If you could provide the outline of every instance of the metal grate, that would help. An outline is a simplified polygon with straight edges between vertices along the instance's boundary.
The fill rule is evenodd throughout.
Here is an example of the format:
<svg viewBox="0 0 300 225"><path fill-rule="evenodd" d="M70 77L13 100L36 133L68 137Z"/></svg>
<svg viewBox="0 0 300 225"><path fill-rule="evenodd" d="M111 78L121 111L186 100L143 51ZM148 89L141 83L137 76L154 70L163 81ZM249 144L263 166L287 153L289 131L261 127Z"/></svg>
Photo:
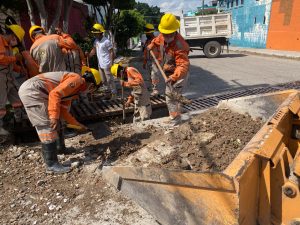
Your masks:
<svg viewBox="0 0 300 225"><path fill-rule="evenodd" d="M221 100L226 100L234 98L249 96L253 95L269 93L283 90L292 89L296 89L300 90L300 81L293 82L271 86L248 89L233 91L222 93L216 95L203 97L196 99L194 99L190 105L184 105L183 107L185 111L192 111L206 109L210 107L216 106ZM120 98L115 100L97 100L90 102L81 102L77 105L73 105L71 109L71 113L80 121L84 121L97 119L110 117L114 117L122 115L122 103ZM163 96L158 96L156 97L151 97L151 104L153 109L157 108L161 108L166 106L165 99ZM127 113L132 113L134 109L134 105L132 105L124 110Z"/></svg>
<svg viewBox="0 0 300 225"><path fill-rule="evenodd" d="M72 105L71 110L72 115L76 117L77 120L82 121L92 120L101 118L112 117L122 115L123 111L122 99L116 99L114 100L98 100L90 102L84 102L82 101L74 105ZM152 108L160 108L165 106L165 98L162 96L158 96L154 97L151 97L151 104ZM127 113L132 113L134 110L134 106L132 103L131 106L126 108L125 111Z"/></svg>
<svg viewBox="0 0 300 225"><path fill-rule="evenodd" d="M235 98L248 96L260 94L264 94L273 92L286 90L291 89L295 89L300 90L300 81L295 81L297 82L286 83L272 86L262 87L250 89L234 91L232 91L211 96L199 98L194 100L193 101L191 105L184 105L183 108L187 111L199 110L204 109L218 105L219 101L224 100Z"/></svg>

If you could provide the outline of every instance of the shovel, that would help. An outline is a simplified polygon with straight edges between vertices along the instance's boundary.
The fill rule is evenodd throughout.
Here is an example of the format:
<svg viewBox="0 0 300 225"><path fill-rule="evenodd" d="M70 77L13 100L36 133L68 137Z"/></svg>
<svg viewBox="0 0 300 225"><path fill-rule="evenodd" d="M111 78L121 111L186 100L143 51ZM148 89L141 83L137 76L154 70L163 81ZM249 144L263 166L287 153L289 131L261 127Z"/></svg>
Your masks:
<svg viewBox="0 0 300 225"><path fill-rule="evenodd" d="M88 129L86 132L81 132L82 128L80 126L72 124L67 124L66 127L71 128L76 130L80 133L84 133L91 132L94 138L97 140L108 136L111 135L111 132L109 127L103 122L99 122L97 123L89 124L87 125Z"/></svg>
<svg viewBox="0 0 300 225"><path fill-rule="evenodd" d="M166 95L170 98L180 102L181 103L186 105L188 104L192 104L192 100L188 99L180 94L174 91L173 92L174 88L169 82L165 84L170 88L171 92L171 94ZM156 58L152 50L150 50L150 53L152 57L153 58L156 65L159 70L165 81L168 79L160 64Z"/></svg>
<svg viewBox="0 0 300 225"><path fill-rule="evenodd" d="M122 119L122 123L125 124L126 120L125 122L126 118L125 107L124 92L124 88L122 84L121 89L121 93L122 107L123 115ZM122 76L124 76L122 73L121 80L125 81L124 80L124 77Z"/></svg>

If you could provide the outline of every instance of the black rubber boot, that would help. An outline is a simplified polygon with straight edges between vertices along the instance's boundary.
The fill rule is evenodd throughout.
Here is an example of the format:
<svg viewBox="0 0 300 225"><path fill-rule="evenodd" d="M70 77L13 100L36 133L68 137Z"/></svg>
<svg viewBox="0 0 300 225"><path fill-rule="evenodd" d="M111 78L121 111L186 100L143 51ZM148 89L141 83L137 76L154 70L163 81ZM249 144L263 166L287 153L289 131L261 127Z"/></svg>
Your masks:
<svg viewBox="0 0 300 225"><path fill-rule="evenodd" d="M71 154L76 152L76 149L72 147L66 148L65 143L64 133L62 130L58 132L58 135L59 137L56 142L57 144L57 153L60 154L64 154L66 155Z"/></svg>
<svg viewBox="0 0 300 225"><path fill-rule="evenodd" d="M57 143L55 142L54 142L46 144L42 143L42 155L46 165L46 173L57 173L55 174L67 173L71 171L71 168L69 167L65 167L61 164L58 162L57 151Z"/></svg>

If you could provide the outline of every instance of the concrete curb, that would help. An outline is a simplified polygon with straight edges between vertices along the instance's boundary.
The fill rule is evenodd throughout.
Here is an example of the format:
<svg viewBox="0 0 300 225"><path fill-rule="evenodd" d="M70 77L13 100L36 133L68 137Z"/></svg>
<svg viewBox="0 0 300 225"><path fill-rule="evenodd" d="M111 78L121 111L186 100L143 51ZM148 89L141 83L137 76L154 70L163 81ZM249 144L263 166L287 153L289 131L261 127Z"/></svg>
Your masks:
<svg viewBox="0 0 300 225"><path fill-rule="evenodd" d="M293 55L293 51L291 54L286 54L286 52L279 52L281 51L275 52L271 52L273 51L267 52L261 51L253 49L230 49L229 47L229 52L237 52L245 54L254 55L262 56L267 57L283 58L284 59L300 60L300 53L296 52Z"/></svg>

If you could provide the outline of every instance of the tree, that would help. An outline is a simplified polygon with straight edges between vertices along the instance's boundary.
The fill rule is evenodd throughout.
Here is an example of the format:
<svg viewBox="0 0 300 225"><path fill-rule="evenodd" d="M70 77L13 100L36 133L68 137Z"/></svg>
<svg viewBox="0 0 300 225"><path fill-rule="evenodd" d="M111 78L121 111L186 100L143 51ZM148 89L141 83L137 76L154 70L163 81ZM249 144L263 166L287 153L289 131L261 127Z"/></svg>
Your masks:
<svg viewBox="0 0 300 225"><path fill-rule="evenodd" d="M118 13L120 10L124 10L133 9L135 4L135 0L125 0L127 1L121 0L82 0L86 3L91 5L94 12L93 15L94 13L95 22L98 22L104 25L105 29L110 30L112 25L112 20L114 13Z"/></svg>
<svg viewBox="0 0 300 225"><path fill-rule="evenodd" d="M70 10L72 6L73 0L58 0L54 1L34 0L26 0L26 1L28 9L29 18L30 16L31 25L41 24L42 27L49 33L54 33L54 29L58 26L61 15L63 15L63 32L68 32L68 23L70 12ZM51 4L55 4L55 11L52 11ZM34 16L37 14L39 15L39 19L38 19ZM52 21L50 21L51 16L52 17Z"/></svg>
<svg viewBox="0 0 300 225"><path fill-rule="evenodd" d="M158 25L163 14L164 13L160 12L160 8L156 6L150 6L146 3L142 3L138 2L135 6L135 9L143 15L147 23L151 23L155 25L156 26Z"/></svg>
<svg viewBox="0 0 300 225"><path fill-rule="evenodd" d="M145 21L143 15L141 14L136 10L122 10L119 16L115 15L114 22L115 26L116 36L115 38L119 48L122 49L127 49L127 42L129 38L134 37L140 34L143 30L144 24L145 26Z"/></svg>

